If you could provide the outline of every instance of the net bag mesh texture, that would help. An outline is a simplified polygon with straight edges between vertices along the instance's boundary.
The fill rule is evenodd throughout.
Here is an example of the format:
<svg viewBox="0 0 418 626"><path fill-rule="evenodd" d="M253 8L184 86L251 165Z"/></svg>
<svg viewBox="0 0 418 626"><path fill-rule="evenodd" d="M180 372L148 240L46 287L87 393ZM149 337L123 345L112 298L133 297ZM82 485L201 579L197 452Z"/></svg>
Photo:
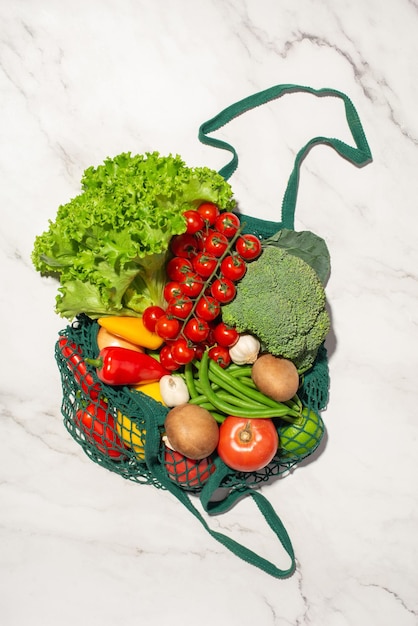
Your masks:
<svg viewBox="0 0 418 626"><path fill-rule="evenodd" d="M151 484L158 488L165 488L152 470L155 463L161 464L167 477L183 489L197 492L222 463L215 453L211 458L198 461L187 459L167 448L162 441L165 417L169 409L149 396L128 387L115 387L103 384L97 377L95 368L86 364L85 359L95 359L98 353L97 339L98 324L86 316L81 315L61 332L55 348L55 357L60 372L62 387L62 401L61 410L66 429L93 462L127 479L144 484ZM313 441L305 447L297 444L297 432L287 434L287 454L275 457L269 466L258 472L237 472L231 469L223 479L220 487L237 488L255 485L287 472L297 463L313 452L320 442L324 428L319 413L325 406L328 393L328 372L325 347L321 347L316 363L305 376L300 392L304 405L314 411L316 428L311 428ZM281 427L285 430L290 425L283 423Z"/></svg>

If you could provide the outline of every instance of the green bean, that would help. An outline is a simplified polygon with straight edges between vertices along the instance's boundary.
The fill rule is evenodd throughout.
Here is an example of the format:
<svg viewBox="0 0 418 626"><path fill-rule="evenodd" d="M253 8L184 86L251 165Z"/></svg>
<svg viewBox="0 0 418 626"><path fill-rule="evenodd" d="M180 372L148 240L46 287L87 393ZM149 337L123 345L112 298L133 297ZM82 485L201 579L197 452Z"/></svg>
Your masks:
<svg viewBox="0 0 418 626"><path fill-rule="evenodd" d="M192 369L192 365L191 363L187 363L184 369L185 381L191 398L196 398L199 394L196 388Z"/></svg>
<svg viewBox="0 0 418 626"><path fill-rule="evenodd" d="M232 376L235 377L241 378L242 377L251 377L251 373L252 367L250 366L240 366L235 364L231 364L223 371L225 371Z"/></svg>
<svg viewBox="0 0 418 626"><path fill-rule="evenodd" d="M206 350L202 357L199 372L199 376L202 387L210 403L212 403L217 410L229 415L233 415L248 418L266 418L281 417L284 419L289 418L289 413L290 409L285 405L278 405L277 408L266 407L262 408L255 407L239 408L219 398L211 388L208 372L208 364L209 358Z"/></svg>
<svg viewBox="0 0 418 626"><path fill-rule="evenodd" d="M286 405L275 401L269 398L257 390L246 386L237 379L228 375L215 361L211 360L208 366L209 372L211 371L215 380L214 382L219 382L220 385L222 380L225 384L229 383L229 389L234 389L234 392L239 392L253 401L272 409L279 411L278 415L289 413L289 415L293 415L296 417L300 414Z"/></svg>
<svg viewBox="0 0 418 626"><path fill-rule="evenodd" d="M237 407L250 408L258 408L256 409L265 408L262 405L254 403L249 400L236 396L227 391L223 390L220 390L216 392L217 397Z"/></svg>

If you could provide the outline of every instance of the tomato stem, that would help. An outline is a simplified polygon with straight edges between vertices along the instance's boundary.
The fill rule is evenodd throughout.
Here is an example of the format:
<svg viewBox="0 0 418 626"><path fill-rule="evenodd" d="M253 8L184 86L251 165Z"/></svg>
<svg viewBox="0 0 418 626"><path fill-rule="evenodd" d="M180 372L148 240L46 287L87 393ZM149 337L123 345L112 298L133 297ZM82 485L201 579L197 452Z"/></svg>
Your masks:
<svg viewBox="0 0 418 626"><path fill-rule="evenodd" d="M248 420L245 425L245 427L241 430L239 434L239 438L242 443L249 443L253 437L251 427L251 422Z"/></svg>
<svg viewBox="0 0 418 626"><path fill-rule="evenodd" d="M223 254L217 259L217 263L214 269L210 275L203 284L203 287L199 295L197 296L193 306L188 316L183 320L182 326L179 332L179 336L182 336L188 341L184 334L184 329L187 323L193 316L195 312L198 303L201 299L206 297L205 292L207 288L210 284L214 277L216 277L222 261L230 252L235 242L241 234L245 226L245 223L242 223L238 229L233 237L228 241L228 245Z"/></svg>

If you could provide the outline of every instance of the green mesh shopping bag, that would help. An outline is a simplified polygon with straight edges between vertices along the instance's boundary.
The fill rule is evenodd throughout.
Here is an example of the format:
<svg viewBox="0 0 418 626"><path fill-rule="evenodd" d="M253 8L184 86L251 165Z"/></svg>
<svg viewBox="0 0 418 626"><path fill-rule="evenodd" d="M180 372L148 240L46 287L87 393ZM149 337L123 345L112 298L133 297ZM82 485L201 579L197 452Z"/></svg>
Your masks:
<svg viewBox="0 0 418 626"><path fill-rule="evenodd" d="M93 363L99 352L97 341L98 323L85 315L80 315L61 332L55 348L55 355L62 381L62 414L67 430L93 462L127 479L170 491L201 523L212 536L239 557L277 578L289 576L295 570L295 559L291 541L278 515L266 497L256 488L276 476L282 476L316 450L321 441L325 428L321 415L328 402L329 380L327 354L324 344L320 347L313 366L304 373L298 394L305 408L303 430L284 423L277 427L283 446L270 464L258 472L239 472L227 467L215 453L209 458L198 461L186 459L163 444L164 422L169 409L148 395L128 387L113 387L102 383L97 376ZM317 137L308 142L297 154L284 196L280 221L274 222L246 215L240 215L245 232L255 234L263 241L273 236L282 229L293 230L300 167L309 150L317 144L327 144L352 163L361 167L371 160L371 154L358 115L350 99L343 93L330 89L315 90L311 88L293 85L279 85L240 100L200 126L199 138L202 143L231 152L233 158L219 172L227 181L238 166L238 157L234 148L227 142L208 136L242 113L292 92L306 92L318 97L329 96L341 99L344 103L346 118L356 147L333 138ZM268 524L289 556L289 566L283 569L229 537L211 529L207 520L194 505L193 498L199 497L206 514L224 513L243 496L251 496ZM213 497L221 491L225 495L223 499Z"/></svg>

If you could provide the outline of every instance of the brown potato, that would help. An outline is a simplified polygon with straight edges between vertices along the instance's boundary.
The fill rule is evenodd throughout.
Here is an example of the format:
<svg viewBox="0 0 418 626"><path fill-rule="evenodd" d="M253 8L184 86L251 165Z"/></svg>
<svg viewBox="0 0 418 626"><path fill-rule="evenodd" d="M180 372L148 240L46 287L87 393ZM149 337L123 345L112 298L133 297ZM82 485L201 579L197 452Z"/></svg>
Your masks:
<svg viewBox="0 0 418 626"><path fill-rule="evenodd" d="M299 375L296 366L289 360L284 358L276 357L270 354L262 354L255 362L252 368L252 378L259 391L278 402L284 402L291 399L296 393L299 387Z"/></svg>
<svg viewBox="0 0 418 626"><path fill-rule="evenodd" d="M181 454L193 460L199 460L207 457L216 449L219 437L219 430L217 422L209 412L201 407L187 403L176 406L170 410L166 417L165 424L164 424L167 437L172 447Z"/></svg>

